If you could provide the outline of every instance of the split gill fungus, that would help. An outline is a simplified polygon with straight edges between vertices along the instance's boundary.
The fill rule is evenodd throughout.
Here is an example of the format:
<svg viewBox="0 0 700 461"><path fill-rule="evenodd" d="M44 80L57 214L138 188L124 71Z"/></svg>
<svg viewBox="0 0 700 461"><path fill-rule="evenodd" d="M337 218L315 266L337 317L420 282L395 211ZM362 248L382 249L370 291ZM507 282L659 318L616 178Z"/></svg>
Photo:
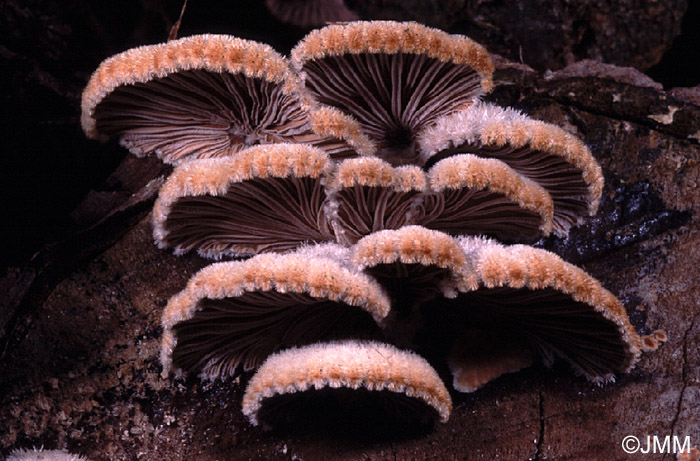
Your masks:
<svg viewBox="0 0 700 461"><path fill-rule="evenodd" d="M434 367L451 371L455 391L472 392L500 376L540 362L549 367L557 359L568 363L575 373L600 384L632 369L642 350L651 350L666 338L660 335L639 338L620 302L589 275L549 252L524 245L549 234L563 235L597 210L603 183L602 170L583 143L559 128L479 100L492 87L493 65L486 49L469 39L412 23L359 21L332 25L311 32L285 57L263 44L220 35L201 35L130 50L102 62L83 93L82 127L90 138L114 138L136 155L154 154L177 166L161 190L152 214L155 243L178 254L195 251L207 258L229 260L209 265L193 276L183 291L170 299L162 316L163 334L161 356L165 374L195 373L206 379L221 379L256 370L243 397L243 411L254 425L285 427L309 409L344 408L366 416L399 419L409 424L448 420L452 406L449 394ZM284 3L268 1L270 9Z"/></svg>

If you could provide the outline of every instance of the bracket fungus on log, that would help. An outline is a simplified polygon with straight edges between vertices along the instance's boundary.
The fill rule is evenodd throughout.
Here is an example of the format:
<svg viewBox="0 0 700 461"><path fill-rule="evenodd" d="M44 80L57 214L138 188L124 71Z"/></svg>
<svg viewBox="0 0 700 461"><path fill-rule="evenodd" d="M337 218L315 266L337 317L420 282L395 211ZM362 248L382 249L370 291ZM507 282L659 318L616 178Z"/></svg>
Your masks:
<svg viewBox="0 0 700 461"><path fill-rule="evenodd" d="M352 260L355 265L374 278L385 289L392 303L392 309L383 325L385 336L395 344L407 347L413 347L418 333L424 326L419 306L441 295L445 291L451 291L457 276L466 261L464 252L453 238L441 232L431 230L418 226L406 226L396 230L386 230L373 233L365 237L352 247Z"/></svg>
<svg viewBox="0 0 700 461"><path fill-rule="evenodd" d="M242 403L243 411L254 425L260 424L273 426L282 425L290 418L299 418L298 412L308 411L314 400L304 399L305 395L329 391L331 398L345 400L349 397L355 397L343 405L345 410L360 410L375 415L383 409L394 413L393 417L409 421L447 421L452 408L450 395L435 370L423 359L414 353L400 350L390 345L375 342L344 341L318 344L282 351L270 356L251 379L246 390ZM365 414L362 421L372 422ZM311 395L315 401L318 395ZM366 400L361 407L360 400Z"/></svg>
<svg viewBox="0 0 700 461"><path fill-rule="evenodd" d="M82 129L92 138L116 137L136 155L154 152L169 163L180 163L162 189L153 212L154 237L159 246L215 258L258 255L246 260L213 264L196 273L182 292L171 298L163 314L162 360L164 371L195 372L206 378L221 378L262 365L249 384L242 406L252 423L276 425L307 404L327 405L337 397L384 402L410 421L447 419L451 408L449 393L426 360L393 346L443 353L453 374L455 388L469 393L501 375L543 360L547 365L560 356L578 373L597 383L611 381L614 373L630 371L642 350L651 350L666 339L660 332L640 339L619 301L586 273L546 251L520 245L504 246L484 237L523 242L553 233L564 235L598 207L603 181L600 167L582 142L556 127L478 100L491 86L494 67L487 50L469 39L413 23L379 21L336 24L309 33L286 59L266 45L226 36L202 35L131 50L106 60L94 73L83 95Z"/></svg>
<svg viewBox="0 0 700 461"><path fill-rule="evenodd" d="M334 241L333 231L325 215L324 206L326 195L322 182L324 174L334 167L325 153L309 145L297 144L274 144L253 147L227 158L195 160L183 163L175 170L161 190L153 211L154 239L161 248L173 247L178 254L195 248L202 256L218 258L225 256L248 255L271 251L289 251L304 243L320 243Z"/></svg>
<svg viewBox="0 0 700 461"><path fill-rule="evenodd" d="M615 372L628 372L639 358L642 345L640 338L630 323L624 308L616 298L585 272L547 251L523 245L506 246L480 238L460 238L468 262L460 274L455 298L444 301L441 307L448 311L444 324L451 328L456 340L449 360L456 389L471 392L504 373L518 370L528 365L538 356L548 365L557 357L565 359L576 372L595 382L600 383L612 380Z"/></svg>
<svg viewBox="0 0 700 461"><path fill-rule="evenodd" d="M601 169L586 146L576 138L556 126L528 118L516 110L502 108L488 103L479 103L467 109L450 114L439 119L419 135L418 143L424 156L422 163L428 168L451 156L469 154L501 160L520 175L537 183L547 191L554 204L553 217L554 231L559 235L566 235L572 225L580 224L583 217L595 214L602 193L603 179Z"/></svg>
<svg viewBox="0 0 700 461"><path fill-rule="evenodd" d="M265 254L243 261L215 263L204 268L190 280L185 290L171 298L162 316L163 333L161 357L165 374L171 369L188 372L197 371L203 376L211 379L233 375L241 364L246 371L255 368L271 353L283 347L307 344L323 340L351 337L374 338L380 334L378 323L388 315L390 303L380 286L364 274L352 271L327 256L329 252L325 251L317 258L307 251L300 254Z"/></svg>
<svg viewBox="0 0 700 461"><path fill-rule="evenodd" d="M518 174L501 161L494 159L484 159L471 155L461 155L438 161L428 172L431 190L441 197L441 209L435 209L416 223L429 228L457 235L488 235L513 241L533 240L543 235L548 235L552 227L553 208L552 199L546 191L534 182Z"/></svg>
<svg viewBox="0 0 700 461"><path fill-rule="evenodd" d="M203 34L170 41L166 43L135 48L116 55L104 61L93 74L82 96L82 128L89 137L104 140L116 136L122 145L138 156L155 152L164 162L175 164L187 158L207 158L231 155L251 145L284 142L303 142L317 145L330 153L346 156L354 154L353 135L344 131L336 124L335 137L320 136L313 132L310 116L301 100L296 75L290 70L287 60L267 45L224 35Z"/></svg>
<svg viewBox="0 0 700 461"><path fill-rule="evenodd" d="M376 144L376 155L394 165L415 163L420 157L416 149L416 138L420 132L442 115L471 106L482 93L491 89L493 64L487 51L480 45L466 37L447 33L415 23L402 23L390 21L357 22L332 25L309 33L292 51L291 56L293 67L300 73L305 89L315 105L336 107L361 126L363 133Z"/></svg>

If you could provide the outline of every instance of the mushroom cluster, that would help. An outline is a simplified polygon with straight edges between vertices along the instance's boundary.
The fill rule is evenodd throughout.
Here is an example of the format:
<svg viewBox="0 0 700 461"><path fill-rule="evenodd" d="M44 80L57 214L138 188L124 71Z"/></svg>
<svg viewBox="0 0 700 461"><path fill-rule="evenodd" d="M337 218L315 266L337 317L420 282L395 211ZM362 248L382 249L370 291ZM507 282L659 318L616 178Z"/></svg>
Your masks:
<svg viewBox="0 0 700 461"><path fill-rule="evenodd" d="M335 404L338 395L369 413L381 408L404 421L447 421L451 408L450 395L432 364L451 371L454 389L469 393L502 375L540 362L567 361L576 373L598 383L612 380L615 372L628 372L638 359L642 344L621 303L590 276L551 253L524 245L552 233L562 236L597 209L603 185L602 171L584 144L561 129L479 100L492 86L493 64L487 51L473 40L416 24L383 21L336 24L309 33L286 59L266 45L226 36L201 35L130 50L104 61L93 75L83 95L82 125L88 136L100 139L116 138L135 155L154 154L177 167L162 188L152 213L156 245L179 254L195 251L207 258L228 259L203 268L168 304L163 314L162 362L165 372L196 373L213 380L256 369L243 398L243 410L253 424L284 425L302 408Z"/></svg>

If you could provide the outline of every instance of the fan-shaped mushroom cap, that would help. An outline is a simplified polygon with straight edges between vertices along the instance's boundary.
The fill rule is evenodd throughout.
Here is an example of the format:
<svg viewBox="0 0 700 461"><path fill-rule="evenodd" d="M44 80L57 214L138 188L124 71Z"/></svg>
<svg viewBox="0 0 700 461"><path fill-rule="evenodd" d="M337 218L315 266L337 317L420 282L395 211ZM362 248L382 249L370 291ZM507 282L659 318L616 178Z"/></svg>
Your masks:
<svg viewBox="0 0 700 461"><path fill-rule="evenodd" d="M309 110L310 123L314 134L310 136L310 141L324 150L335 160L355 157L359 154L364 155L373 155L376 151L376 147L372 141L362 133L361 127L357 121L351 117L332 107L316 107ZM346 145L351 145L354 149L348 149ZM314 136L321 137L317 141ZM302 143L304 138L299 138Z"/></svg>
<svg viewBox="0 0 700 461"><path fill-rule="evenodd" d="M449 417L452 406L449 394L436 372L425 360L413 353L400 350L388 345L375 342L344 341L318 344L283 351L269 357L250 381L242 402L243 413L248 416L252 424L269 424L285 417L285 404L306 394L326 390L339 395L348 390L365 391L364 396L380 395L382 399L392 400L398 411L406 411L408 417L419 419L427 412L445 422Z"/></svg>
<svg viewBox="0 0 700 461"><path fill-rule="evenodd" d="M423 162L428 168L446 157L468 153L484 157L499 159L509 165L512 169L542 186L552 197L554 205L553 227L557 234L565 235L571 226L580 223L582 217L596 212L603 186L603 177L600 167L584 144L576 138L556 126L528 118L519 112L485 103L479 103L471 108L448 115L437 120L434 125L421 132L419 139L420 150L424 155Z"/></svg>
<svg viewBox="0 0 700 461"><path fill-rule="evenodd" d="M460 155L438 162L427 175L417 166L392 167L389 163L375 157L364 157L346 160L339 164L327 185L330 191L325 212L333 224L336 238L343 243L352 244L370 233L388 229L397 229L405 225L417 224L456 235L476 235L487 234L516 241L531 240L550 233L552 218L552 201L547 192L535 183L519 175L504 163L494 159L484 159L469 155Z"/></svg>
<svg viewBox="0 0 700 461"><path fill-rule="evenodd" d="M186 372L199 371L202 376L213 378L233 375L240 363L246 370L256 367L271 353L283 347L313 343L321 340L346 337L375 337L379 332L377 323L387 316L390 306L388 299L379 285L367 276L344 267L340 262L332 259L333 252L323 246L317 257L307 248L300 254L276 254L260 255L245 261L218 263L205 267L190 280L185 290L170 299L162 317L163 333L161 359L166 373L172 368Z"/></svg>
<svg viewBox="0 0 700 461"><path fill-rule="evenodd" d="M475 360L472 351L453 351L450 362L456 381L456 387L473 390L475 383L484 385L484 377L496 378L500 372L516 371L527 364L528 354L540 355L547 364L556 356L566 359L575 370L596 383L613 379L613 372L628 372L639 358L641 343L638 335L630 323L624 308L616 298L582 270L564 261L550 252L522 245L506 246L480 238L459 238L460 243L466 254L467 262L463 268L456 298L447 302L448 307L460 319L450 318L445 325L452 325L457 338L477 334L478 341L468 338L459 340L469 348L478 342L491 354L489 361ZM474 369L483 365L490 367L491 371ZM458 380L459 376L466 376L465 384Z"/></svg>
<svg viewBox="0 0 700 461"><path fill-rule="evenodd" d="M492 85L493 64L488 53L483 47L464 36L452 35L411 22L373 21L333 25L311 32L292 51L292 63L300 72L309 96L318 104L335 107L357 120L363 131L378 147L377 155L394 164L416 163L419 157L415 144L416 135L440 116L471 106L483 91L489 91Z"/></svg>
<svg viewBox="0 0 700 461"><path fill-rule="evenodd" d="M453 280L466 262L465 255L455 239L444 233L427 229L420 226L406 226L396 230L386 230L373 233L360 240L352 249L352 260L354 264L377 279L395 299L402 300L394 304L396 308L409 308L427 297L450 288L445 284Z"/></svg>
<svg viewBox="0 0 700 461"><path fill-rule="evenodd" d="M455 239L444 233L424 228L420 226L405 226L396 230L386 230L373 233L360 240L352 249L352 257L353 263L362 269L367 270L382 265L403 264L401 265L416 264L423 266L433 266L453 272L459 271L466 262L465 253Z"/></svg>
<svg viewBox="0 0 700 461"><path fill-rule="evenodd" d="M342 161L334 171L327 187L330 191L327 206L327 212L334 226L336 236L345 243L353 244L366 235L384 229L396 229L413 222L426 212L423 206L422 194L427 188L427 179L423 171L416 167L408 166L396 168L376 157L363 157Z"/></svg>
<svg viewBox="0 0 700 461"><path fill-rule="evenodd" d="M281 21L301 27L315 27L322 26L328 23L352 21L359 19L357 15L346 6L344 0L265 0L265 4L268 10L277 18Z"/></svg>
<svg viewBox="0 0 700 461"><path fill-rule="evenodd" d="M320 243L334 240L333 232L322 208L326 195L322 183L323 175L329 172L333 166L327 155L318 149L304 144L275 144L252 147L230 158L193 160L177 167L161 189L153 211L154 238L161 248L173 247L178 254L194 249L204 256L217 257L231 255L254 254L261 252L291 250L303 243L312 242Z"/></svg>
<svg viewBox="0 0 700 461"><path fill-rule="evenodd" d="M455 278L466 261L464 252L453 238L446 234L416 226L406 226L396 230L386 230L373 233L360 240L352 249L352 262L374 278L389 294L393 307L390 316L384 324L385 335L396 344L403 346L412 346L423 326L423 319L418 307L427 301L454 291Z"/></svg>
<svg viewBox="0 0 700 461"><path fill-rule="evenodd" d="M459 155L444 159L434 165L428 173L431 190L441 195L440 207L433 207L432 214L429 210L424 217L417 219L416 223L426 227L454 234L486 234L512 240L531 240L550 233L552 222L553 204L550 196L545 190L534 182L520 175L499 160L479 158L473 155Z"/></svg>
<svg viewBox="0 0 700 461"><path fill-rule="evenodd" d="M298 83L285 58L266 45L229 36L204 34L132 49L105 60L94 73L83 93L81 122L85 133L92 138L106 139L114 136L134 154L143 155L154 152L167 163L176 163L186 158L205 158L229 155L251 145L302 141L317 144L344 155L355 151L341 139L323 139L312 132L308 113L299 99ZM338 131L339 138L353 138Z"/></svg>

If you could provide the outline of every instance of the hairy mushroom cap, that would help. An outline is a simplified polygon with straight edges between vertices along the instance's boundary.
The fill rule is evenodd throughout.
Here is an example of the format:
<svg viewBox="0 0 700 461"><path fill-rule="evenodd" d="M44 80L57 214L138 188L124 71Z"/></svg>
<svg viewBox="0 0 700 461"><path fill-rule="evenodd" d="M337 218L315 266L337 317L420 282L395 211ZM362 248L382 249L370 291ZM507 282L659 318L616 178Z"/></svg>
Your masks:
<svg viewBox="0 0 700 461"><path fill-rule="evenodd" d="M31 449L18 449L11 452L6 461L84 461L88 461L88 458L81 455L73 454L63 450L48 450L33 448Z"/></svg>
<svg viewBox="0 0 700 461"><path fill-rule="evenodd" d="M392 302L392 311L383 326L386 337L392 340L396 345L412 346L423 327L423 320L419 307L427 301L454 291L455 280L462 267L466 262L465 255L455 239L444 233L423 228L419 226L405 226L400 229L375 232L361 239L352 249L352 263L374 277L388 293Z"/></svg>
<svg viewBox="0 0 700 461"><path fill-rule="evenodd" d="M464 36L453 35L411 22L371 21L333 25L311 32L292 51L292 64L300 73L309 96L318 105L335 107L357 120L363 131L377 146L377 155L394 164L415 163L419 156L415 144L417 134L440 116L468 107L485 91L490 91L492 84L493 64L488 53L483 47Z"/></svg>
<svg viewBox="0 0 700 461"><path fill-rule="evenodd" d="M373 233L360 240L352 249L352 259L354 264L360 268L366 270L383 265L391 265L396 263L405 265L416 264L423 266L433 266L453 272L459 271L466 262L465 253L455 239L444 233L424 228L420 226L405 226L396 230L387 230Z"/></svg>
<svg viewBox="0 0 700 461"><path fill-rule="evenodd" d="M162 187L153 211L154 239L161 248L174 247L177 254L196 249L202 256L213 257L256 254L260 252L292 250L301 244L311 242L320 243L334 240L333 232L326 218L323 206L326 196L322 183L323 175L329 173L333 166L327 155L318 149L304 144L275 144L252 147L230 158L194 160L180 164Z"/></svg>
<svg viewBox="0 0 700 461"><path fill-rule="evenodd" d="M82 128L89 137L103 140L118 136L121 144L138 156L154 152L166 163L177 163L184 159L217 157L229 155L251 145L281 142L307 142L345 153L355 151L342 138L351 140L352 136L338 129L339 138L328 139L313 133L308 113L299 97L297 78L290 69L286 59L267 45L224 35L203 34L161 44L138 47L116 55L104 61L93 74L82 96Z"/></svg>
<svg viewBox="0 0 700 461"><path fill-rule="evenodd" d="M172 369L186 372L199 371L203 377L214 378L233 375L240 364L248 371L257 366L271 353L283 347L306 344L328 339L347 337L374 337L379 331L376 324L386 317L390 308L389 301L380 286L368 277L344 267L332 255L343 253L343 249L330 250L324 246L316 257L308 247L300 254L276 254L260 255L245 261L218 263L205 267L191 279L184 290L169 300L162 317L163 332L161 356L165 374Z"/></svg>
<svg viewBox="0 0 700 461"><path fill-rule="evenodd" d="M362 157L341 162L334 171L328 185L329 199L326 206L328 214L333 224L337 238L344 243L353 244L366 235L383 229L396 229L413 222L425 213L422 196L427 187L427 179L423 171L416 167L408 166L396 168L376 157Z"/></svg>
<svg viewBox="0 0 700 461"><path fill-rule="evenodd" d="M359 19L357 15L348 8L343 0L265 0L265 4L268 10L273 15L282 22L288 23L301 27L315 27L322 26L328 23L352 21Z"/></svg>
<svg viewBox="0 0 700 461"><path fill-rule="evenodd" d="M494 159L483 159L468 154L449 158L439 162L426 175L418 166L393 167L378 157L364 157L346 160L339 164L327 185L330 192L325 211L333 225L336 237L342 243L353 244L370 233L415 224L457 235L475 235L487 234L518 241L531 240L550 233L552 218L552 202L548 193L535 183L517 174L504 163Z"/></svg>
<svg viewBox="0 0 700 461"><path fill-rule="evenodd" d="M503 161L518 173L536 182L550 193L554 203L553 228L558 235L566 235L571 226L580 223L583 216L596 214L603 187L603 177L601 169L586 146L574 136L553 125L531 119L517 111L485 103L480 103L470 108L442 117L432 126L420 133L419 140L420 149L424 156L421 162L428 168L444 158L467 153Z"/></svg>
<svg viewBox="0 0 700 461"><path fill-rule="evenodd" d="M460 238L460 242L467 258L458 287L459 294L447 303L453 312L458 312L459 321L447 320L458 337L481 335L482 348L488 349L491 361L474 360L474 352L455 350L449 360L458 388L472 390L485 382L490 372L473 368L486 365L502 373L519 369L527 364L529 353L541 356L547 364L557 356L567 360L576 371L594 382L604 382L613 379L613 372L628 372L639 358L641 346L640 338L630 323L624 308L616 298L582 270L564 261L552 253L522 245L506 246L479 238ZM461 344L474 345L475 341L468 338ZM497 377L499 373L491 372L490 378ZM459 376L465 377L465 383L459 382ZM464 325L462 332L458 325Z"/></svg>
<svg viewBox="0 0 700 461"><path fill-rule="evenodd" d="M444 233L427 229L420 226L406 226L399 229L375 232L361 239L352 249L352 263L370 274L386 287L394 299L404 300L394 304L397 309L406 304L415 304L428 294L440 290L449 289L447 283L451 284L466 262L465 254L455 239Z"/></svg>
<svg viewBox="0 0 700 461"><path fill-rule="evenodd" d="M486 234L505 239L520 241L534 239L543 235L548 235L552 226L553 205L550 195L541 187L534 182L518 174L504 163L495 159L485 159L466 154L447 158L435 164L428 173L431 190L440 194L441 207L433 207L433 211L415 222L423 226L452 234L464 234L475 235Z"/></svg>
<svg viewBox="0 0 700 461"><path fill-rule="evenodd" d="M419 419L427 412L437 417L443 422L447 421L453 405L448 392L434 369L423 359L414 353L400 350L392 346L375 342L344 341L318 344L283 351L269 357L250 381L243 398L242 409L253 425L273 423L286 415L280 415L291 400L302 398L304 394L325 390L338 394L351 389L357 393L364 390L365 397L382 393L381 398L393 400L395 405L408 412L407 418Z"/></svg>
<svg viewBox="0 0 700 461"><path fill-rule="evenodd" d="M337 109L330 107L320 107L309 110L310 125L313 132L309 137L310 141L328 153L334 160L355 157L359 154L364 155L373 155L376 151L376 146L367 136L363 134L360 125L353 118L346 115ZM299 137L301 143L305 138ZM347 146L352 146L351 150Z"/></svg>

